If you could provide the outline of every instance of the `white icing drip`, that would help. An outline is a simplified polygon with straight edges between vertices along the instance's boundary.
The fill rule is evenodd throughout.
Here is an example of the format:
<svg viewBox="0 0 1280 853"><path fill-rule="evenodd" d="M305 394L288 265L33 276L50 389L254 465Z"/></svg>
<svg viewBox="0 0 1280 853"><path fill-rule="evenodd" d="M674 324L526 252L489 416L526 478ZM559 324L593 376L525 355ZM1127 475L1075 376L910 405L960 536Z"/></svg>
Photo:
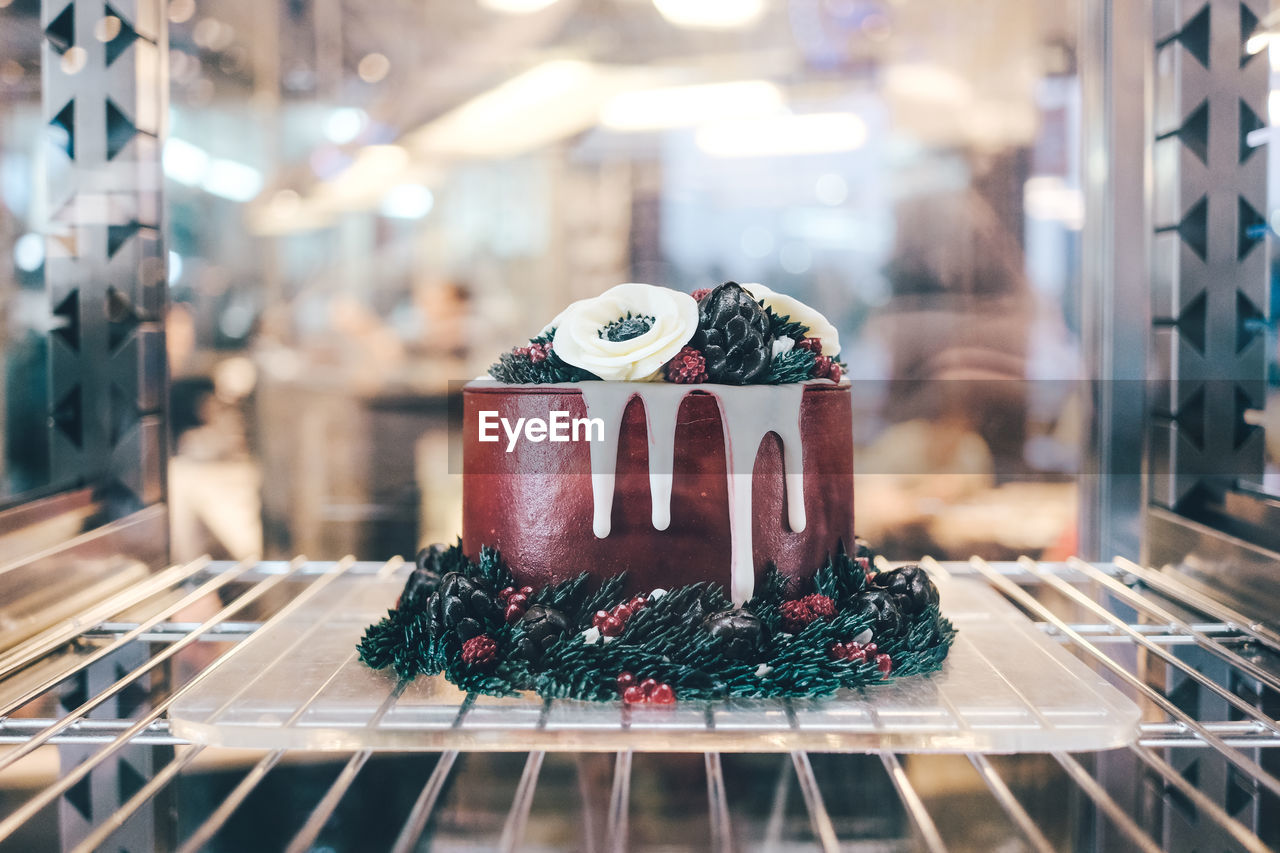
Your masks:
<svg viewBox="0 0 1280 853"><path fill-rule="evenodd" d="M780 422L773 428L781 438L786 487L786 500L789 526L792 532L798 533L804 531L807 525L807 518L803 497L804 487L802 441L800 427L800 402L798 397L795 402L794 421L789 418L790 412L780 408L777 413Z"/></svg>
<svg viewBox="0 0 1280 853"><path fill-rule="evenodd" d="M802 532L808 523L804 504L803 451L800 427L800 409L804 384L747 387L715 386L692 387L655 383L587 382L575 387L582 392L588 418L601 418L604 423L604 440L590 442L593 500L593 531L598 538L607 538L610 532L621 421L631 397L639 396L644 407L647 425L652 524L658 531L669 528L677 414L684 396L696 390L710 393L717 400L723 429L728 477L731 565L730 595L735 604L744 604L754 591L754 558L752 536L752 500L753 470L761 441L772 431L780 437L782 445L788 524L792 532Z"/></svg>
<svg viewBox="0 0 1280 853"><path fill-rule="evenodd" d="M603 441L588 441L591 460L593 499L593 532L597 538L607 538L611 530L611 516L614 493L617 455L622 418L627 404L636 391L635 386L628 383L588 382L580 385L588 418L602 418L604 426Z"/></svg>
<svg viewBox="0 0 1280 853"><path fill-rule="evenodd" d="M647 426L650 489L651 493L651 515L653 527L657 530L666 530L671 522L670 507L674 469L675 433L679 407L689 389L674 385L656 385L638 390L645 409Z"/></svg>
<svg viewBox="0 0 1280 853"><path fill-rule="evenodd" d="M736 389L717 389L715 395L720 411L725 444L729 484L729 512L731 547L730 566L730 597L737 606L750 599L754 590L754 560L752 536L752 494L753 470L760 443L769 432L775 432L782 438L787 487L788 520L794 531L803 530L805 525L799 420L803 384ZM769 394L763 400L751 392Z"/></svg>

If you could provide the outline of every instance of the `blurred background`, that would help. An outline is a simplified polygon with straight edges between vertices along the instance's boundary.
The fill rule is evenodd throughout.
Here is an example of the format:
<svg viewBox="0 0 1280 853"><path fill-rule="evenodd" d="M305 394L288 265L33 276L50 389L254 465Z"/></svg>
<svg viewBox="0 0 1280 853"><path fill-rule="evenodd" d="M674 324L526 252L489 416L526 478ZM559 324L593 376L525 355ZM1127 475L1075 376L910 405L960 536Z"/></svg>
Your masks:
<svg viewBox="0 0 1280 853"><path fill-rule="evenodd" d="M453 539L459 528L459 478L447 469L448 382L477 376L504 350L534 334L566 303L628 280L691 290L729 280L766 282L823 310L839 328L857 399L857 528L892 555L1061 557L1074 551L1078 515L1075 483L1086 417L1079 326L1083 200L1078 35L1082 11L1075 0L788 0L396 0L368 5L337 0L169 0L170 133L163 152L170 297L166 336L172 376L169 493L175 561L207 552L219 557L357 554L367 560L412 552L420 542ZM2 495L8 500L60 487L48 468L46 331L61 322L41 298L50 202L43 194L45 170L56 168L45 139L66 130L40 117L41 23L37 0L0 0L0 321L4 329ZM125 47L131 36L108 8L98 39ZM934 380L984 380L940 394ZM74 47L53 60L76 63Z"/></svg>

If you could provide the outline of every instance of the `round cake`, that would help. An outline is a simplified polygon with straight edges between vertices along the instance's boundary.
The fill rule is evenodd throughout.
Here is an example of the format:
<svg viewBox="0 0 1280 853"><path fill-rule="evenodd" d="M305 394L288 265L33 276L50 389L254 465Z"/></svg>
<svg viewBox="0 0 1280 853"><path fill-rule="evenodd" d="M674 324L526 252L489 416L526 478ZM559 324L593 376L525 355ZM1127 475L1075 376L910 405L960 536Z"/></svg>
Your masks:
<svg viewBox="0 0 1280 853"><path fill-rule="evenodd" d="M514 348L462 392L463 526L458 544L423 549L394 609L367 630L358 651L372 667L394 667L401 678L438 673L468 691L665 705L684 699L816 696L934 670L942 664L956 632L940 611L938 589L919 565L875 571L871 549L854 537L852 403L836 330L817 310L761 285L729 282L690 294L644 284L624 284L570 305L526 345Z"/></svg>
<svg viewBox="0 0 1280 853"><path fill-rule="evenodd" d="M803 587L839 542L853 543L852 417L849 386L824 381L795 385L700 388L668 383L582 383L576 387L515 386L480 380L464 389L462 550L474 560L485 545L502 552L520 586L541 586L585 572L600 580L626 571L629 591L641 592L699 582L720 583L738 605L748 600L770 565ZM511 423L549 420L554 412L565 412L567 421L602 419L604 441L566 441L480 441L480 420L485 412Z"/></svg>

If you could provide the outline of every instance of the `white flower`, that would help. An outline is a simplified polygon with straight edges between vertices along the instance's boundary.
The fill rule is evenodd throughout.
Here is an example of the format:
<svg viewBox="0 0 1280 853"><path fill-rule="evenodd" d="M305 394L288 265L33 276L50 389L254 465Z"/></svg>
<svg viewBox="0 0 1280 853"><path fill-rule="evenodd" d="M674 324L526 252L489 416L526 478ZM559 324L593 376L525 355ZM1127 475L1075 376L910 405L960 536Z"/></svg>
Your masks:
<svg viewBox="0 0 1280 853"><path fill-rule="evenodd" d="M772 346L772 358L775 358L788 352L794 348L796 342L792 337L782 336L773 341Z"/></svg>
<svg viewBox="0 0 1280 853"><path fill-rule="evenodd" d="M821 354L825 356L836 356L840 351L838 332L825 316L804 303L788 295L776 292L761 284L755 283L747 283L741 285L751 296L779 316L789 316L790 320L809 327L806 336L821 339Z"/></svg>
<svg viewBox="0 0 1280 853"><path fill-rule="evenodd" d="M647 284L628 283L615 286L597 297L573 302L549 325L556 328L553 344L555 352L564 362L592 373L604 380L625 381L648 381L659 377L661 369L693 337L698 325L698 304L688 294ZM624 327L619 321L630 320Z"/></svg>
<svg viewBox="0 0 1280 853"><path fill-rule="evenodd" d="M593 645L601 639L601 631L597 628L593 627L583 631L581 634L585 645Z"/></svg>

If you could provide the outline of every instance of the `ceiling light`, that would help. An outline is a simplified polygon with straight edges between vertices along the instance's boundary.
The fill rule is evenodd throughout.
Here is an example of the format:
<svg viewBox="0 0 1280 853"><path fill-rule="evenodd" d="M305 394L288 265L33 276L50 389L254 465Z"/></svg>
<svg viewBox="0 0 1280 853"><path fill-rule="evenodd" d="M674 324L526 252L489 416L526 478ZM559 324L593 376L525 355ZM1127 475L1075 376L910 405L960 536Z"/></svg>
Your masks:
<svg viewBox="0 0 1280 853"><path fill-rule="evenodd" d="M745 27L756 22L764 12L765 0L653 0L654 5L667 20L681 27L707 29L728 29Z"/></svg>
<svg viewBox="0 0 1280 853"><path fill-rule="evenodd" d="M602 109L600 118L602 125L615 130L640 131L692 125L718 119L756 117L781 112L784 107L783 96L777 86L761 79L730 82L659 88L621 93L610 99Z"/></svg>
<svg viewBox="0 0 1280 853"><path fill-rule="evenodd" d="M195 5L194 0L171 0L168 6L168 17L170 22L177 24L185 23L195 14Z"/></svg>
<svg viewBox="0 0 1280 853"><path fill-rule="evenodd" d="M166 176L172 180L188 186L195 186L199 184L206 172L210 159L208 154L200 148L181 139L170 137L165 143L162 158L163 169Z"/></svg>
<svg viewBox="0 0 1280 853"><path fill-rule="evenodd" d="M616 85L606 80L592 64L574 60L552 60L537 66L481 94L432 122L412 135L410 145L426 154L474 157L503 157L529 151L595 126L603 99L616 92Z"/></svg>
<svg viewBox="0 0 1280 853"><path fill-rule="evenodd" d="M434 201L433 195L430 189L420 184L401 184L391 189L384 197L379 209L383 216L402 219L419 219L426 216L432 209Z"/></svg>
<svg viewBox="0 0 1280 853"><path fill-rule="evenodd" d="M479 0L479 5L492 11L511 14L526 14L539 11L552 5L559 0Z"/></svg>
<svg viewBox="0 0 1280 853"><path fill-rule="evenodd" d="M200 184L201 188L214 195L236 202L247 202L256 197L263 187L263 176L257 169L231 160L214 159L209 162L208 168Z"/></svg>
<svg viewBox="0 0 1280 853"><path fill-rule="evenodd" d="M390 66L390 61L386 56L380 53L370 53L360 60L357 67L357 73L362 80L367 83L377 83L387 76Z"/></svg>
<svg viewBox="0 0 1280 853"><path fill-rule="evenodd" d="M696 140L698 147L707 154L717 157L772 157L839 152L853 150L862 146L867 138L867 128L860 117L851 113L817 113L813 114L779 116L770 118L723 121L704 126L697 131Z"/></svg>
<svg viewBox="0 0 1280 853"><path fill-rule="evenodd" d="M15 265L24 272L34 272L43 264L45 257L44 238L35 233L27 233L15 240L13 252Z"/></svg>
<svg viewBox="0 0 1280 853"><path fill-rule="evenodd" d="M352 163L333 178L323 184L319 196L320 202L330 210L342 210L361 209L376 206L390 188L405 181L410 159L408 152L398 145L370 145L361 149Z"/></svg>
<svg viewBox="0 0 1280 853"><path fill-rule="evenodd" d="M356 108L340 108L332 111L325 120L323 129L326 138L336 144L345 144L355 139L365 127L368 117L364 111Z"/></svg>

